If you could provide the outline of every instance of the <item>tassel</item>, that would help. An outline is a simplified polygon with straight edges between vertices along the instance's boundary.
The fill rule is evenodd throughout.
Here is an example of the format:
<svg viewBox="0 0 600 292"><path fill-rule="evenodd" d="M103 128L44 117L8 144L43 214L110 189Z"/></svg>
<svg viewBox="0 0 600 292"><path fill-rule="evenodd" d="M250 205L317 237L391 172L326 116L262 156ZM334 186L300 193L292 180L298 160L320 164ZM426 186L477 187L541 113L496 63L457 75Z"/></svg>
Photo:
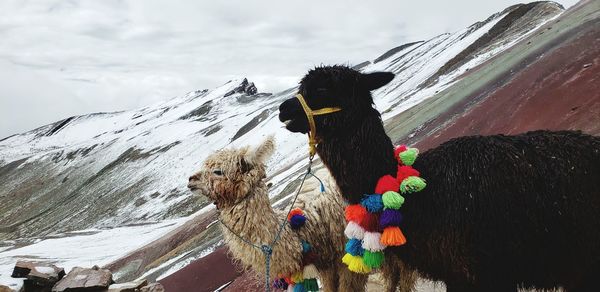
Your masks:
<svg viewBox="0 0 600 292"><path fill-rule="evenodd" d="M295 208L291 210L287 216L287 220L289 221L294 215L304 215L303 211L299 208Z"/></svg>
<svg viewBox="0 0 600 292"><path fill-rule="evenodd" d="M410 176L402 181L400 189L403 194L417 192L423 190L426 186L426 182L422 178L415 176ZM384 204L385 206L385 201Z"/></svg>
<svg viewBox="0 0 600 292"><path fill-rule="evenodd" d="M310 251L302 255L302 264L303 266L311 264L315 262L317 258L317 256L315 252L314 251Z"/></svg>
<svg viewBox="0 0 600 292"><path fill-rule="evenodd" d="M276 279L273 284L273 288L275 289L282 290L287 290L288 286L288 284L285 280L284 278L279 278L281 279Z"/></svg>
<svg viewBox="0 0 600 292"><path fill-rule="evenodd" d="M359 224L365 231L375 232L378 231L379 227L379 215L374 213L367 213L363 219Z"/></svg>
<svg viewBox="0 0 600 292"><path fill-rule="evenodd" d="M347 225L344 232L344 233L348 239L349 238L363 239L363 238L365 231L360 225L352 221L350 221Z"/></svg>
<svg viewBox="0 0 600 292"><path fill-rule="evenodd" d="M384 206L383 203L381 195L377 194L373 194L375 195L368 195L364 197L361 201L361 205L365 207L369 213L377 213L382 211Z"/></svg>
<svg viewBox="0 0 600 292"><path fill-rule="evenodd" d="M391 191L385 192L382 196L383 203L385 208L390 209L398 209L401 207L405 200L399 193Z"/></svg>
<svg viewBox="0 0 600 292"><path fill-rule="evenodd" d="M353 255L352 255L348 253L346 253L342 258L342 263L347 264L345 265L349 265L352 259Z"/></svg>
<svg viewBox="0 0 600 292"><path fill-rule="evenodd" d="M401 146L396 147L394 151L394 158L395 156L398 161L400 164L401 162L399 155L400 153L405 151L407 150L407 146L403 145L399 145Z"/></svg>
<svg viewBox="0 0 600 292"><path fill-rule="evenodd" d="M316 279L314 278L310 279L305 279L303 283L304 287L304 288L306 291L315 292L319 291L318 283Z"/></svg>
<svg viewBox="0 0 600 292"><path fill-rule="evenodd" d="M407 166L411 166L417 158L419 152L417 148L409 148L399 154L400 161L405 165Z"/></svg>
<svg viewBox="0 0 600 292"><path fill-rule="evenodd" d="M297 292L306 292L306 291L302 282L298 283L297 282L294 286L294 290L292 291Z"/></svg>
<svg viewBox="0 0 600 292"><path fill-rule="evenodd" d="M377 232L366 232L364 238L362 242L362 248L367 251L374 252L385 250L386 246L381 244L381 233Z"/></svg>
<svg viewBox="0 0 600 292"><path fill-rule="evenodd" d="M352 221L358 223L359 223L363 220L364 216L366 216L367 212L366 208L359 204L352 204L354 205L350 205L345 208L345 217L348 222Z"/></svg>
<svg viewBox="0 0 600 292"><path fill-rule="evenodd" d="M306 265L303 270L303 276L305 280L308 279L317 278L319 277L319 273L317 269L314 264L308 264L310 265Z"/></svg>
<svg viewBox="0 0 600 292"><path fill-rule="evenodd" d="M291 277L291 280L296 284L298 284L302 282L304 278L302 272L303 271L298 271L294 273L293 273Z"/></svg>
<svg viewBox="0 0 600 292"><path fill-rule="evenodd" d="M302 253L304 254L310 251L311 249L311 245L307 242L303 240L301 241L302 249Z"/></svg>
<svg viewBox="0 0 600 292"><path fill-rule="evenodd" d="M290 227L294 230L296 230L300 228L304 225L306 221L306 217L303 215L298 214L292 216L289 221Z"/></svg>
<svg viewBox="0 0 600 292"><path fill-rule="evenodd" d="M363 256L363 261L366 266L370 268L380 268L384 260L384 255L382 251L373 252L366 250Z"/></svg>
<svg viewBox="0 0 600 292"><path fill-rule="evenodd" d="M383 245L390 246L400 246L406 243L406 239L402 233L399 227L395 226L390 226L385 228L383 233L381 237L381 242Z"/></svg>
<svg viewBox="0 0 600 292"><path fill-rule="evenodd" d="M380 217L380 227L382 230L389 226L398 226L402 223L403 217L400 211L399 210L389 209L385 209L382 213Z"/></svg>
<svg viewBox="0 0 600 292"><path fill-rule="evenodd" d="M357 239L351 239L346 243L345 248L346 253L347 253L354 256L360 256L363 254L364 250L361 243L361 240Z"/></svg>
<svg viewBox="0 0 600 292"><path fill-rule="evenodd" d="M379 179L376 185L375 192L377 194L383 194L388 191L398 191L400 186L396 179L390 175L385 175Z"/></svg>
<svg viewBox="0 0 600 292"><path fill-rule="evenodd" d="M396 177L398 182L400 183L406 178L410 176L420 176L420 175L419 171L418 171L411 166L409 166L401 165L403 166L399 166L398 169Z"/></svg>
<svg viewBox="0 0 600 292"><path fill-rule="evenodd" d="M289 284L288 287L287 292L294 292L295 286L295 284Z"/></svg>
<svg viewBox="0 0 600 292"><path fill-rule="evenodd" d="M366 274L370 272L371 270L372 269L365 265L361 256L351 256L348 260L348 269L353 272L357 273Z"/></svg>

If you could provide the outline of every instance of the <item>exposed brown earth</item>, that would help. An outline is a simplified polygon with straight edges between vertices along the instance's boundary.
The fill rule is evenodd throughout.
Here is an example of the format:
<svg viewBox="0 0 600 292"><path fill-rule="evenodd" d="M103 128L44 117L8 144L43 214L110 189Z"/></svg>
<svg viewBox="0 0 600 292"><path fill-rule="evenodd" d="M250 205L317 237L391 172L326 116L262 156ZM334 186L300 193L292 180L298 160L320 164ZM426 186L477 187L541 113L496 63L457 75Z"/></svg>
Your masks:
<svg viewBox="0 0 600 292"><path fill-rule="evenodd" d="M487 91L486 97L471 105L474 97L444 113L436 118L436 122L430 123L429 127L446 121L441 121L447 119L451 120L450 125L420 140L416 145L423 149L434 147L452 138L466 135L513 134L539 129L560 130L568 129L579 130L596 135L600 134L600 19L586 23L577 33L563 36L564 40L559 45L553 44L543 52L536 52L532 62L522 64L524 69L513 76L511 80L496 88L485 88L480 91Z"/></svg>

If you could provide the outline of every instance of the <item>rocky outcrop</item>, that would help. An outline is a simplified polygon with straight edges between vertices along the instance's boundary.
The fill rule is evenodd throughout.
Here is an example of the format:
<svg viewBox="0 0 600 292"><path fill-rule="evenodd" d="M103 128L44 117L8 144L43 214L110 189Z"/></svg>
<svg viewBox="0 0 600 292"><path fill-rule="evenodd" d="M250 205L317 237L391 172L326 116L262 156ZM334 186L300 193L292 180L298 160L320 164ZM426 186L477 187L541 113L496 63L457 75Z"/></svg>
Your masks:
<svg viewBox="0 0 600 292"><path fill-rule="evenodd" d="M18 261L13 270L11 277L16 278L26 278L24 281L24 291L50 291L54 285L65 276L65 271L63 269L51 264L40 262Z"/></svg>
<svg viewBox="0 0 600 292"><path fill-rule="evenodd" d="M78 267L73 268L67 275L52 288L52 292L63 292L67 291L72 292L80 292L107 289L112 283L112 273L108 270L94 266L93 268L89 269Z"/></svg>
<svg viewBox="0 0 600 292"><path fill-rule="evenodd" d="M256 87L253 82L249 82L245 77L242 82L239 86L228 92L224 95L226 97L232 95L236 93L244 93L248 95L253 95L257 93L258 91Z"/></svg>

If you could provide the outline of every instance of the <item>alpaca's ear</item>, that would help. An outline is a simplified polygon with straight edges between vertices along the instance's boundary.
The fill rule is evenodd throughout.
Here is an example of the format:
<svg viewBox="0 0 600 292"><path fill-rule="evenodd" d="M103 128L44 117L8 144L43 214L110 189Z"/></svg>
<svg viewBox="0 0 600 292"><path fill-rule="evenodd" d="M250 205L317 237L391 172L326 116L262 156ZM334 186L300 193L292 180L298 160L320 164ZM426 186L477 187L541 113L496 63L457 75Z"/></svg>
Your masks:
<svg viewBox="0 0 600 292"><path fill-rule="evenodd" d="M374 90L381 87L385 85L394 79L395 75L390 72L372 72L374 73L361 74L360 81L361 86L366 89L370 91L370 90Z"/></svg>
<svg viewBox="0 0 600 292"><path fill-rule="evenodd" d="M264 163L273 153L275 149L275 140L273 136L268 136L257 148L249 150L245 156L245 159L249 162L253 164L257 164Z"/></svg>

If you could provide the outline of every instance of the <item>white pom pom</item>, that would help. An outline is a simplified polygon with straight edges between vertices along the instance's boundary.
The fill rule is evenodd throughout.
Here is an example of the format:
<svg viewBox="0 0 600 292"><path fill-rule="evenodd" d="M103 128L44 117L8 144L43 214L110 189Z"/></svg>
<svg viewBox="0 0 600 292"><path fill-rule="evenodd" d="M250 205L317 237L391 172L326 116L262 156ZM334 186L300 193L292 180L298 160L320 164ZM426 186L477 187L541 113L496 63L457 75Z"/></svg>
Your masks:
<svg viewBox="0 0 600 292"><path fill-rule="evenodd" d="M381 233L377 232L365 232L364 237L362 243L362 247L367 250L368 250L373 252L382 251L387 247L385 245L381 244L380 240L381 238Z"/></svg>
<svg viewBox="0 0 600 292"><path fill-rule="evenodd" d="M354 238L359 239L363 239L365 231L360 225L352 221L350 221L346 227L346 228L344 232L345 236L350 239Z"/></svg>
<svg viewBox="0 0 600 292"><path fill-rule="evenodd" d="M289 292L293 292L294 290L294 285L293 284L289 284L288 287L287 291Z"/></svg>
<svg viewBox="0 0 600 292"><path fill-rule="evenodd" d="M303 278L306 279L315 279L319 277L319 274L317 268L313 265L315 264L310 264L306 266L305 265L303 272Z"/></svg>

